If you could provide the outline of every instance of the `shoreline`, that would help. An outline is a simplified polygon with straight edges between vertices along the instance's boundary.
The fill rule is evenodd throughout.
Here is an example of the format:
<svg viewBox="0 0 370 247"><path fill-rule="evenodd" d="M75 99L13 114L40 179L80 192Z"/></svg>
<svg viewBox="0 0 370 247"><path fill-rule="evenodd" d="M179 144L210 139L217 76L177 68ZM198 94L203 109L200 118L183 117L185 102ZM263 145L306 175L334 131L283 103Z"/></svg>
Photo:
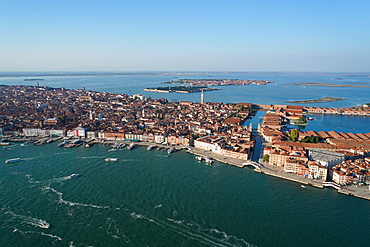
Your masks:
<svg viewBox="0 0 370 247"><path fill-rule="evenodd" d="M174 148L175 152L183 150L188 153L198 156L212 158L213 160L240 168L244 168L248 166L253 166L252 164L258 164L258 167L254 166L254 173L255 172L298 183L302 185L309 185L316 188L335 187L333 182L325 183L325 181L306 178L295 174L284 172L281 166L280 167L264 164L254 162L250 160L242 160L223 156L213 152L193 147L177 146L170 145L152 142L135 142L128 140L118 140L114 141L112 140L106 141L85 139L84 141L87 142L91 141L98 144L108 145L118 143L126 143L124 144L134 143L139 146L147 146L152 145L166 149ZM363 199L370 200L370 191L369 186L355 186L343 187L336 185L341 188L335 188L338 193ZM53 139L54 142L61 138L47 138L34 138L33 141L43 141L47 139ZM27 142L31 139L26 140L22 139L10 139L9 142Z"/></svg>

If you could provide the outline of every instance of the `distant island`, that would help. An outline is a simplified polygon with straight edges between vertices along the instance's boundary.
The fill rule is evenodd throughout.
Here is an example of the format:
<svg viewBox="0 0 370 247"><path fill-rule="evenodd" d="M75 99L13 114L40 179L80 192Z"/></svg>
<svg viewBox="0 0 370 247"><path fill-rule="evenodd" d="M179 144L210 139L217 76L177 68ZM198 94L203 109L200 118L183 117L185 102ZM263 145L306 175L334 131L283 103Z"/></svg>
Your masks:
<svg viewBox="0 0 370 247"><path fill-rule="evenodd" d="M290 101L286 101L284 102L293 103L303 104L308 103L319 103L332 102L336 101L345 100L345 98L326 97L322 97L324 98L320 98L311 100L306 100Z"/></svg>
<svg viewBox="0 0 370 247"><path fill-rule="evenodd" d="M44 79L24 79L24 81L44 81Z"/></svg>
<svg viewBox="0 0 370 247"><path fill-rule="evenodd" d="M164 82L160 83L162 84L185 84L195 86L218 86L239 85L247 85L251 84L260 85L266 85L270 83L273 83L275 81L261 80L249 80L229 79L179 79L181 80Z"/></svg>
<svg viewBox="0 0 370 247"><path fill-rule="evenodd" d="M308 86L312 86L329 87L347 87L364 88L370 88L370 86L362 85L351 85L341 84L323 83L316 83L310 82L308 83L298 83L284 84L287 85L292 85L297 86L301 85Z"/></svg>
<svg viewBox="0 0 370 247"><path fill-rule="evenodd" d="M210 88L203 86L174 86L172 87L163 87L149 88L145 88L144 91L160 92L165 93L175 92L180 93L191 93L205 91L221 90L219 89L214 88Z"/></svg>

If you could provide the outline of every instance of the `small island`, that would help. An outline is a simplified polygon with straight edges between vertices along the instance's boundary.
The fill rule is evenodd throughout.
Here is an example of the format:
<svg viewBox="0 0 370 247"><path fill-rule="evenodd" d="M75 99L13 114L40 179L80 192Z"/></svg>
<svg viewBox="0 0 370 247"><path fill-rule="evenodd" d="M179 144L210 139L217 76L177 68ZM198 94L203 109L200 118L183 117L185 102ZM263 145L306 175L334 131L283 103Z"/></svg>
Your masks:
<svg viewBox="0 0 370 247"><path fill-rule="evenodd" d="M303 104L310 103L320 103L333 102L342 100L346 100L347 99L343 98L327 97L322 97L324 98L320 98L311 100L306 100L290 101L286 101L284 102L293 103Z"/></svg>
<svg viewBox="0 0 370 247"><path fill-rule="evenodd" d="M370 86L362 85L354 85L342 84L324 83L320 83L309 82L305 83L293 83L285 84L285 85L302 86L310 86L327 87L346 87L363 88L370 88Z"/></svg>
<svg viewBox="0 0 370 247"><path fill-rule="evenodd" d="M145 88L144 91L160 92L165 93L175 92L180 93L191 93L205 91L221 90L219 89L214 88L210 88L203 86L174 86L172 87L163 87L149 88Z"/></svg>
<svg viewBox="0 0 370 247"><path fill-rule="evenodd" d="M24 79L24 81L44 81L44 79L40 79L34 78L36 79Z"/></svg>
<svg viewBox="0 0 370 247"><path fill-rule="evenodd" d="M248 85L252 84L259 85L266 85L270 83L273 83L273 81L263 80L249 80L229 79L181 79L176 81L171 81L160 83L163 84L185 84L195 86L218 86L239 85Z"/></svg>

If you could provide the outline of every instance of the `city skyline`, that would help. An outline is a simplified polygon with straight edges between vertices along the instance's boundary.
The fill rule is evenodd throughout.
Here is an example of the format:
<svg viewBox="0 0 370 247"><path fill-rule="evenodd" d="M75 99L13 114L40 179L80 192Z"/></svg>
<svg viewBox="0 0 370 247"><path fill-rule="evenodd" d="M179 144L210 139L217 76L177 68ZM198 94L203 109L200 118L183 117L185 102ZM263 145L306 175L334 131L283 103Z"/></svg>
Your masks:
<svg viewBox="0 0 370 247"><path fill-rule="evenodd" d="M0 26L2 30L2 38L0 42L0 63L1 71L317 71L340 72L370 72L370 49L367 44L370 37L367 31L370 21L367 12L370 6L368 1L266 1L196 1L176 2L160 0L155 2L147 1L134 2L128 1L108 1L102 2L80 1L65 1L61 2L41 1L33 2L4 0L1 4Z"/></svg>

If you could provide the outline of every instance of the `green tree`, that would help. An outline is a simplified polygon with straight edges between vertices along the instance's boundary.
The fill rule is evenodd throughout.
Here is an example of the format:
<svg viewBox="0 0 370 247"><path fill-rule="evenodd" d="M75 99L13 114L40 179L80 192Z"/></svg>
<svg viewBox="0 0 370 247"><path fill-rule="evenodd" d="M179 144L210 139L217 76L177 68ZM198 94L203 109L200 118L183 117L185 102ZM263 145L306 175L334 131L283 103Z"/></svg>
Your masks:
<svg viewBox="0 0 370 247"><path fill-rule="evenodd" d="M307 122L307 121L306 117L302 116L300 118L299 116L298 123L301 124L306 124Z"/></svg>
<svg viewBox="0 0 370 247"><path fill-rule="evenodd" d="M267 154L266 153L263 157L263 162L269 162L269 155Z"/></svg>
<svg viewBox="0 0 370 247"><path fill-rule="evenodd" d="M299 131L296 129L292 129L290 132L290 139L293 141L298 141L299 137Z"/></svg>

